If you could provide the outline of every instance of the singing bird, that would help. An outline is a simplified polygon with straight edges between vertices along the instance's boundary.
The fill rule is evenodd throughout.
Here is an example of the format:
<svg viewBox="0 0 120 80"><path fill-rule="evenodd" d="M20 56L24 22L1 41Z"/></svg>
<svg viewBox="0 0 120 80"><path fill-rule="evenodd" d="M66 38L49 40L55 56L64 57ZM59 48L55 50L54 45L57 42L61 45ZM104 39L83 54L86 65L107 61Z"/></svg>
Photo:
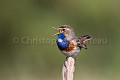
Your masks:
<svg viewBox="0 0 120 80"><path fill-rule="evenodd" d="M59 49L63 54L64 55L68 57L71 57L76 58L77 56L80 52L82 48L87 49L86 42L87 41L91 39L91 36L89 35L85 35L78 37L76 36L74 30L71 26L67 25L62 25L59 27L54 29L57 29L57 33L54 35L57 35L57 39L56 42Z"/></svg>

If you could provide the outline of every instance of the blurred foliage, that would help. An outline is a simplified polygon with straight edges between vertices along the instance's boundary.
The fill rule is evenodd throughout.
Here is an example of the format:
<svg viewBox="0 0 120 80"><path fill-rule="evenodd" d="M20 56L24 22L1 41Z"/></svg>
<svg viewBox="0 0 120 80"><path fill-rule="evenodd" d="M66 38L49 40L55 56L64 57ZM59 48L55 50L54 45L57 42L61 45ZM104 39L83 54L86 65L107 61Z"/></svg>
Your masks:
<svg viewBox="0 0 120 80"><path fill-rule="evenodd" d="M0 3L0 80L61 80L61 70L62 64L65 58L58 49L56 45L54 39L57 38L52 36L56 31L51 27L56 27L61 25L66 24L70 25L74 27L75 31L78 36L86 34L92 35L93 39L108 39L106 44L103 43L99 44L98 43L94 44L95 43L88 44L88 50L82 50L77 59L76 66L75 76L75 80L120 80L120 49L119 51L120 43L120 1L118 0L76 0L72 1L68 0L63 1L61 0L1 0ZM22 43L21 41L25 36L25 42L29 38L28 43ZM35 43L31 42L33 39L38 40L39 37L40 42ZM18 37L19 43L15 42L14 39L17 40Z"/></svg>

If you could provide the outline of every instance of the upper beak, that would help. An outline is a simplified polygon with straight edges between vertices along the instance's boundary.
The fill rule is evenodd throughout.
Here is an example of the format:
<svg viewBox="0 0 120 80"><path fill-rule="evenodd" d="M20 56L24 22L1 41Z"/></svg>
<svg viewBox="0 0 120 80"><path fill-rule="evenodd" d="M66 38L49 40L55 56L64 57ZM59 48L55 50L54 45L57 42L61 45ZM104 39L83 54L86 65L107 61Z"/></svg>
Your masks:
<svg viewBox="0 0 120 80"><path fill-rule="evenodd" d="M61 34L60 33L60 31L58 31L55 35Z"/></svg>

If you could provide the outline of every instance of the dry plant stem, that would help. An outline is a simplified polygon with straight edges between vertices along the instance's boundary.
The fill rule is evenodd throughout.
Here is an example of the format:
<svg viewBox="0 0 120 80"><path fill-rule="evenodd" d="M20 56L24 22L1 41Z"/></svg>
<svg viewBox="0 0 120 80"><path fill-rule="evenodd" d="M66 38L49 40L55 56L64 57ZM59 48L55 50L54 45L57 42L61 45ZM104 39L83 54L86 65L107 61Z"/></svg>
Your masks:
<svg viewBox="0 0 120 80"><path fill-rule="evenodd" d="M71 57L68 57L64 62L62 70L62 80L73 80L74 76L75 64L75 59Z"/></svg>

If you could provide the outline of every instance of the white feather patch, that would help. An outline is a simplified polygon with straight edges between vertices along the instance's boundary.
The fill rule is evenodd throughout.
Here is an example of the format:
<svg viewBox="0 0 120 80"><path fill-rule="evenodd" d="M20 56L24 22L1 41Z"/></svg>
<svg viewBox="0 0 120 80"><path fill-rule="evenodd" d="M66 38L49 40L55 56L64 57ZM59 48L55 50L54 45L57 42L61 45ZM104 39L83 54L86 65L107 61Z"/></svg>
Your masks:
<svg viewBox="0 0 120 80"><path fill-rule="evenodd" d="M58 39L58 42L62 42L63 40L62 39Z"/></svg>

